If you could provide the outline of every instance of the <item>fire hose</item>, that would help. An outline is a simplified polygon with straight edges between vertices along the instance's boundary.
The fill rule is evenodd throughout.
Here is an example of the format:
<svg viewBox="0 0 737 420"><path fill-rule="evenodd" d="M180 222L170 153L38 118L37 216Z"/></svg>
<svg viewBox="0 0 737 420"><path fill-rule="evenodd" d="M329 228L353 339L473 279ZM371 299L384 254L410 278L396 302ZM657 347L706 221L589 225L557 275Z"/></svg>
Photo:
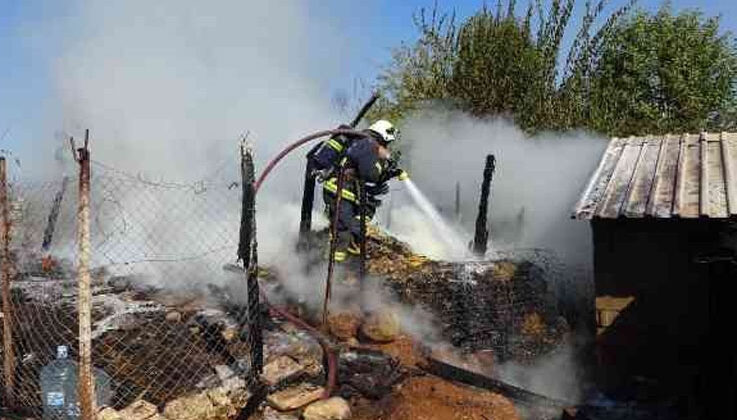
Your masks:
<svg viewBox="0 0 737 420"><path fill-rule="evenodd" d="M337 359L335 354L332 350L331 344L328 338L315 328L300 318L286 310L270 304L263 290L259 290L261 299L272 314L283 318L291 322L300 328L308 332L318 341L324 352L327 363L327 375L326 388L322 398L329 398L337 382Z"/></svg>
<svg viewBox="0 0 737 420"><path fill-rule="evenodd" d="M304 137L291 144L286 147L279 153L275 157L271 159L254 184L255 191L258 192L258 191L265 180L271 172L281 160L294 150L309 142L323 137L330 136L344 135L351 136L367 137L366 132L349 129L334 129L332 130L326 130L317 132Z"/></svg>
<svg viewBox="0 0 737 420"><path fill-rule="evenodd" d="M329 397L335 385L337 376L337 361L328 338L316 329L298 317L269 303L263 290L258 290L264 303L270 311L290 321L313 335L318 341L323 349L327 362L327 383L324 398ZM256 194L267 177L280 161L294 150L311 141L327 136L345 135L349 136L366 137L366 132L341 128L332 130L326 130L314 133L304 137L289 145L273 158L268 163L254 184L253 193ZM332 237L324 306L323 311L323 325L326 325L328 301L330 297L331 281L334 263L336 227L343 183L343 169L339 173L337 196L333 220L331 222L331 229ZM350 127L355 127L358 123L378 99L378 93L374 93L358 112L354 120L350 123ZM365 257L365 238L362 244L362 257ZM365 223L365 211L362 211L361 224ZM301 219L300 232L302 232L305 221ZM365 270L363 261L362 263L361 276ZM363 234L365 226L361 226ZM310 188L314 188L314 182ZM313 176L308 173L307 177Z"/></svg>
<svg viewBox="0 0 737 420"><path fill-rule="evenodd" d="M303 320L287 311L270 304L263 290L258 290L262 300L271 313L288 320L309 333L319 342L324 352L327 363L327 380L325 392L322 398L328 398L332 393L337 381L337 358L327 337ZM320 131L306 136L289 145L273 158L268 163L254 184L254 194L258 191L265 180L278 163L292 151L313 140L328 136L344 135L366 137L366 132L348 129L335 129ZM330 293L330 280L332 273L335 248L333 241L331 241L331 255L329 263L329 270L326 288L326 297L323 322L326 322L327 313L326 309ZM333 231L336 222L338 213L336 208L334 219L331 224ZM336 205L339 205L341 192L339 189Z"/></svg>

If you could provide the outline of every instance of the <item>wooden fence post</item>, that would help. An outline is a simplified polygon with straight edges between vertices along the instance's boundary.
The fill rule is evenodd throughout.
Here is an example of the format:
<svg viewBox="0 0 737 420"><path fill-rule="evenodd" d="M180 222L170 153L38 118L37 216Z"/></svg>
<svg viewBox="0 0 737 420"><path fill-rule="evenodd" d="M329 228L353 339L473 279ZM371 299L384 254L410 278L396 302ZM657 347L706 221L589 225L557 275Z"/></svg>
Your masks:
<svg viewBox="0 0 737 420"><path fill-rule="evenodd" d="M494 155L489 154L486 158L485 168L483 174L483 179L478 211L476 222L475 235L473 245L473 252L478 256L484 256L486 252L489 232L487 222L488 202L490 191L490 186L496 165L496 161Z"/></svg>
<svg viewBox="0 0 737 420"><path fill-rule="evenodd" d="M461 189L460 182L457 181L455 187L455 218L457 223L461 223Z"/></svg>
<svg viewBox="0 0 737 420"><path fill-rule="evenodd" d="M84 147L77 149L77 160L79 164L79 191L77 215L78 263L78 306L79 328L79 367L78 392L81 414L81 418L85 420L94 420L96 416L95 397L91 358L91 301L90 274L89 270L91 249L90 248L90 155L88 146L89 138L89 130L86 129Z"/></svg>
<svg viewBox="0 0 737 420"><path fill-rule="evenodd" d="M0 157L0 210L2 213L2 222L0 226L0 233L2 244L2 299L3 321L3 367L5 390L5 405L13 407L14 401L15 373L15 361L12 334L13 328L13 317L10 285L11 275L10 271L11 267L10 254L10 231L11 225L9 213L9 199L7 181L7 166L5 157Z"/></svg>
<svg viewBox="0 0 737 420"><path fill-rule="evenodd" d="M241 142L241 171L242 201L240 234L238 256L244 263L246 276L248 300L247 316L248 326L248 341L250 350L251 366L250 375L252 391L254 386L263 370L263 347L258 278L258 260L256 230L255 191L254 187L255 177L254 159L251 148L245 142Z"/></svg>

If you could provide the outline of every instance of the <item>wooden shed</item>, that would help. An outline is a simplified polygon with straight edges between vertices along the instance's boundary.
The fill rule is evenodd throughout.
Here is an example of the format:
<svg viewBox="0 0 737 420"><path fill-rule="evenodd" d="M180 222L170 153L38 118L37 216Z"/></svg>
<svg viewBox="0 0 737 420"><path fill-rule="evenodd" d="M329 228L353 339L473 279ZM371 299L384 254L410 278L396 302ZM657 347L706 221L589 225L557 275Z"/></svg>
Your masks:
<svg viewBox="0 0 737 420"><path fill-rule="evenodd" d="M733 222L737 219L737 132L613 138L574 211L574 217L592 223L596 301L597 353L608 384L614 386L631 385L634 379L654 384L656 388L691 396L713 379L712 370L719 370L718 374L734 373L734 352L728 344L735 318L732 301L737 302L735 283Z"/></svg>

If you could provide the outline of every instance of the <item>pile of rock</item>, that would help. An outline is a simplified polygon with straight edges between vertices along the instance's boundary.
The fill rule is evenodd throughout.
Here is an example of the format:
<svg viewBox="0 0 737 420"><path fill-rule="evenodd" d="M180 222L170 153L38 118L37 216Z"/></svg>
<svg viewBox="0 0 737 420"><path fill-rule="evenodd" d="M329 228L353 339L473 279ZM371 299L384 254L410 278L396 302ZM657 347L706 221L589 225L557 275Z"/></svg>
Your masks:
<svg viewBox="0 0 737 420"><path fill-rule="evenodd" d="M220 385L194 394L182 396L166 403L161 413L154 404L143 400L137 400L122 410L118 410L108 407L104 408L99 414L99 420L228 420L236 417L241 407L245 406L251 396L247 390L245 381L238 377L226 366L218 366L216 370Z"/></svg>
<svg viewBox="0 0 737 420"><path fill-rule="evenodd" d="M362 316L358 311L343 311L331 313L328 319L328 327L332 336L351 345L357 345L359 341L365 341L377 343L386 343L394 341L401 334L399 315L388 307Z"/></svg>

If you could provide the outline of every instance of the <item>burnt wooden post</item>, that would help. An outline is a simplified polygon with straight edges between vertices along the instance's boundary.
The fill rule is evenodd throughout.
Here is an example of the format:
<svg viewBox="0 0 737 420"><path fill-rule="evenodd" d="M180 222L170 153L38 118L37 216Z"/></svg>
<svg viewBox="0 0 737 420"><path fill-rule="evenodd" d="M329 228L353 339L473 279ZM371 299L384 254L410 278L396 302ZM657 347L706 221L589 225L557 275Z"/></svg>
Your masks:
<svg viewBox="0 0 737 420"><path fill-rule="evenodd" d="M486 252L489 232L488 229L487 218L490 190L490 186L495 169L496 162L494 155L490 154L486 157L485 169L484 167L483 178L477 218L476 220L475 233L473 248L473 252L479 256L483 256Z"/></svg>
<svg viewBox="0 0 737 420"><path fill-rule="evenodd" d="M42 251L47 252L50 248L51 244L62 201L69 181L69 176L64 176L62 182L61 188L56 194L54 198L52 208L49 215L43 238L42 247Z"/></svg>
<svg viewBox="0 0 737 420"><path fill-rule="evenodd" d="M300 250L307 249L308 247L308 235L311 230L312 212L314 204L314 195L316 180L310 159L308 157L304 178L303 193L301 209L301 214L298 246Z"/></svg>
<svg viewBox="0 0 737 420"><path fill-rule="evenodd" d="M460 182L457 181L455 187L455 218L458 223L461 219L461 191Z"/></svg>
<svg viewBox="0 0 737 420"><path fill-rule="evenodd" d="M360 301L363 307L363 295L365 288L367 249L367 211L368 197L364 180L359 180L359 195L360 229L360 246L359 279Z"/></svg>
<svg viewBox="0 0 737 420"><path fill-rule="evenodd" d="M2 241L2 301L3 323L3 367L5 391L5 405L11 407L14 405L15 370L15 361L12 334L13 330L13 313L10 292L11 270L10 251L10 231L11 225L9 213L9 198L7 182L7 166L5 157L0 157L0 210L2 213L2 223L0 226L0 233Z"/></svg>
<svg viewBox="0 0 737 420"><path fill-rule="evenodd" d="M359 189L358 194L359 194L361 230L360 233L361 236L360 241L361 250L359 270L358 275L363 287L363 279L366 275L366 228L367 216L366 212L368 203L368 195L366 191L366 184L362 179L359 183Z"/></svg>
<svg viewBox="0 0 737 420"><path fill-rule="evenodd" d="M335 262L335 257L337 246L338 225L339 217L340 207L345 179L345 168L341 165L338 170L336 194L335 203L333 209L333 216L330 227L330 243L328 267L323 307L322 322L323 326L327 331L328 325L329 307L329 303L331 295L332 280L334 272Z"/></svg>
<svg viewBox="0 0 737 420"><path fill-rule="evenodd" d="M81 414L81 418L85 420L92 420L96 418L95 395L92 371L91 352L91 302L90 273L89 269L91 252L90 245L90 155L88 146L89 140L89 130L85 130L84 146L77 149L76 159L79 164L79 187L77 219L78 259L78 307L79 329L79 368L78 391Z"/></svg>
<svg viewBox="0 0 737 420"><path fill-rule="evenodd" d="M241 165L242 205L238 257L243 261L246 275L248 306L247 310L248 340L250 350L251 366L249 378L252 389L263 369L263 349L258 278L258 268L255 209L255 172L253 154L251 148L243 141L241 147Z"/></svg>

